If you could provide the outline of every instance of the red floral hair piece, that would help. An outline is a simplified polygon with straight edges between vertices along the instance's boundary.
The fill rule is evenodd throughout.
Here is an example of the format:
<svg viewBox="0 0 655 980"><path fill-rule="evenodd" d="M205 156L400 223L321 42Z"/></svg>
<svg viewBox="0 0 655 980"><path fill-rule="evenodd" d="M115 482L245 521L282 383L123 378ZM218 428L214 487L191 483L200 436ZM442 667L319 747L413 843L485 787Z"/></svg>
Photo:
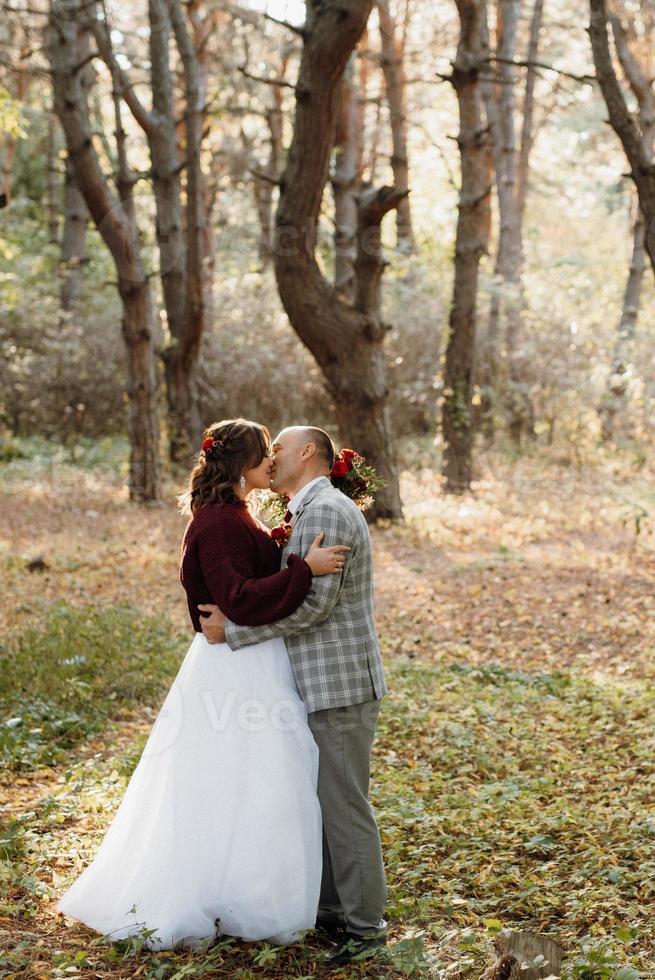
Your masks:
<svg viewBox="0 0 655 980"><path fill-rule="evenodd" d="M224 449L232 441L232 437L228 435L220 438L208 437L204 439L201 445L201 451L207 454L216 449Z"/></svg>

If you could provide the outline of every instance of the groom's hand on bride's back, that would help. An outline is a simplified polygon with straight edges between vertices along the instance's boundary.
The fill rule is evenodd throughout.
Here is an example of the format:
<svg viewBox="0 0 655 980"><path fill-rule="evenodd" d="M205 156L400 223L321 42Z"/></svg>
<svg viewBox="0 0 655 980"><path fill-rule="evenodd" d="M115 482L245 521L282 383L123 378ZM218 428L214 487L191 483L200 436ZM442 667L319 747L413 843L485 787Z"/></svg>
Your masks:
<svg viewBox="0 0 655 980"><path fill-rule="evenodd" d="M198 605L201 615L201 627L204 635L208 642L212 644L225 643L225 617L217 605L210 604Z"/></svg>

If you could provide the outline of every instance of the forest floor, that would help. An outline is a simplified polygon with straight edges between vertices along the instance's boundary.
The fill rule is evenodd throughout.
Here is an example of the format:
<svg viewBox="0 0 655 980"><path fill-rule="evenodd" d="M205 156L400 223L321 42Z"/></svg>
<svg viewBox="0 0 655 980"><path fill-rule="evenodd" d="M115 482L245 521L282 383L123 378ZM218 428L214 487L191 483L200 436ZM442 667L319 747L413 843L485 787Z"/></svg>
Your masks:
<svg viewBox="0 0 655 980"><path fill-rule="evenodd" d="M480 479L468 497L447 498L430 468L403 474L406 523L374 528L377 618L391 692L383 707L375 753L372 795L379 817L390 887L390 946L386 956L343 970L326 971L321 946L312 936L290 948L228 942L194 954L148 952L140 938L114 945L55 912L56 899L90 858L124 791L160 702L190 639L185 607L176 572L182 522L173 500L149 509L128 503L116 472L96 465L16 460L0 467L0 592L0 691L4 720L0 727L0 977L295 977L479 977L494 960L493 937L502 926L529 930L555 939L565 950L565 976L588 980L655 975L655 486L651 474L623 460L579 468L542 458L483 457Z"/></svg>

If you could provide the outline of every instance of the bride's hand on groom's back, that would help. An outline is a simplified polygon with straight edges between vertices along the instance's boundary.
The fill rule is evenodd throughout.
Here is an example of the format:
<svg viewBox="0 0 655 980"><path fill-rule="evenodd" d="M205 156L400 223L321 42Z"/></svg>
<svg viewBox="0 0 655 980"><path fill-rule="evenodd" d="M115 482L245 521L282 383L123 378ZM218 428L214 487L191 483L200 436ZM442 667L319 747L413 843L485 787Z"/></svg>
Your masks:
<svg viewBox="0 0 655 980"><path fill-rule="evenodd" d="M325 548L320 546L325 536L325 532L320 532L313 541L307 553L304 557L314 576L320 576L332 573L341 572L345 564L346 554L351 548L345 545L336 545Z"/></svg>
<svg viewBox="0 0 655 980"><path fill-rule="evenodd" d="M211 604L198 605L199 610L202 614L200 622L203 633L208 642L212 644L223 643L226 641L225 630L225 622L226 618L218 606Z"/></svg>

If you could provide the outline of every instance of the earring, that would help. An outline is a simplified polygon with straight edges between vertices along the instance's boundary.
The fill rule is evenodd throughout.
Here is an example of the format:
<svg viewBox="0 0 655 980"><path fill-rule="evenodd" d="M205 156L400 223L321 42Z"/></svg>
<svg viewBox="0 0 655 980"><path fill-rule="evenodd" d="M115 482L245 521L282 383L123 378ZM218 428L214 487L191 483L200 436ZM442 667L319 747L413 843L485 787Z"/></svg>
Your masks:
<svg viewBox="0 0 655 980"><path fill-rule="evenodd" d="M245 490L246 484L246 480L244 475L243 474L240 478L240 486L242 490Z"/></svg>

